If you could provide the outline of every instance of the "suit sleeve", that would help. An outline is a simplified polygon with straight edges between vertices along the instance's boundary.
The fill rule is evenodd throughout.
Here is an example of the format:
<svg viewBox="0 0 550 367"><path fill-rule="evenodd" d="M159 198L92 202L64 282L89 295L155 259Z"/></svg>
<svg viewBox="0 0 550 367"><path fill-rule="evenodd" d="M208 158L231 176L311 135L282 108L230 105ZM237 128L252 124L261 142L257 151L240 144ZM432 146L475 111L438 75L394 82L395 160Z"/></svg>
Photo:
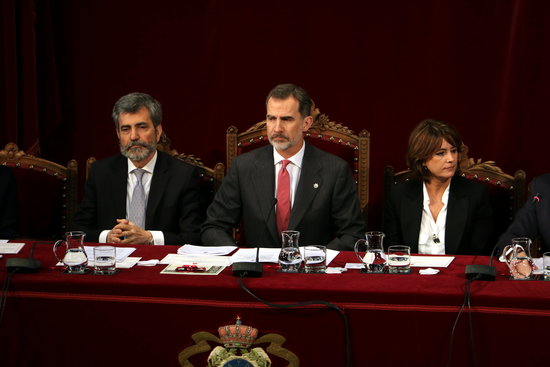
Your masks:
<svg viewBox="0 0 550 367"><path fill-rule="evenodd" d="M179 207L177 211L178 214L177 231L173 232L163 228L164 241L166 245L183 244L200 244L200 228L204 219L204 194L201 190L198 169L194 166L192 172L187 175L187 179L180 189L181 195L178 203ZM156 230L156 228L151 228L151 230Z"/></svg>
<svg viewBox="0 0 550 367"><path fill-rule="evenodd" d="M394 185L392 190L390 191L388 200L384 203L383 214L383 231L385 235L385 243L387 246L392 245L402 244L403 241L400 235L401 231L400 219L398 213L399 208L394 204L398 201L396 198L396 191L397 187Z"/></svg>
<svg viewBox="0 0 550 367"><path fill-rule="evenodd" d="M97 197L98 195L97 190L96 173L95 166L92 166L90 172L88 180L86 181L83 198L75 217L75 229L86 232L86 236L85 240L88 242L97 242L102 229L98 229L97 214L98 209L97 204Z"/></svg>
<svg viewBox="0 0 550 367"><path fill-rule="evenodd" d="M474 215L473 224L470 240L472 246L472 250L471 254L490 254L493 244L488 243L494 228L493 215L488 188L484 184L481 188L478 201L478 205L475 206L473 214Z"/></svg>
<svg viewBox="0 0 550 367"><path fill-rule="evenodd" d="M511 244L511 239L518 237L527 237L533 239L539 237L540 233L538 225L537 214L537 207L539 203L534 202L530 199L528 199L523 206L517 213L513 221L506 231L500 236L498 243L498 247L502 249L507 245ZM530 191L534 193L540 192L543 188L539 183L536 177L531 184L531 188Z"/></svg>
<svg viewBox="0 0 550 367"><path fill-rule="evenodd" d="M357 240L364 237L365 227L365 223L362 216L359 202L356 190L356 185L349 166L347 163L341 165L335 183L332 201L332 210L331 214L336 234L335 238L328 243L327 247L339 250L353 250L354 245Z"/></svg>
<svg viewBox="0 0 550 367"><path fill-rule="evenodd" d="M201 229L201 239L203 244L208 246L235 245L232 236L232 230L239 225L242 212L242 205L239 178L239 160L235 159L229 173L224 179L212 203L207 210L207 218Z"/></svg>

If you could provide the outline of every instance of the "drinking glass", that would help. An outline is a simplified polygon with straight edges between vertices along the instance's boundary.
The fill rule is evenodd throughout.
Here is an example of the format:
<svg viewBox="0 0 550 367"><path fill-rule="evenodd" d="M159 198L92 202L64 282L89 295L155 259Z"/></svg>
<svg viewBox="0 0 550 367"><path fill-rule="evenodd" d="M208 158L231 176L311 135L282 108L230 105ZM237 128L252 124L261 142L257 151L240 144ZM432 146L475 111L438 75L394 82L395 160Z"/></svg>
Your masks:
<svg viewBox="0 0 550 367"><path fill-rule="evenodd" d="M326 267L326 246L318 245L304 246L304 271L307 273L325 273Z"/></svg>
<svg viewBox="0 0 550 367"><path fill-rule="evenodd" d="M389 246L387 254L388 262L388 271L391 273L410 273L410 247L402 245L393 245Z"/></svg>
<svg viewBox="0 0 550 367"><path fill-rule="evenodd" d="M282 238L282 247L279 256L279 266L281 272L298 272L300 268L302 261L302 256L300 252L299 245L299 241L300 231L294 231L288 230L281 232Z"/></svg>
<svg viewBox="0 0 550 367"><path fill-rule="evenodd" d="M543 253L543 266L544 280L550 280L550 252L547 252Z"/></svg>
<svg viewBox="0 0 550 367"><path fill-rule="evenodd" d="M94 274L105 275L111 275L116 273L116 248L113 246L98 246L94 248Z"/></svg>

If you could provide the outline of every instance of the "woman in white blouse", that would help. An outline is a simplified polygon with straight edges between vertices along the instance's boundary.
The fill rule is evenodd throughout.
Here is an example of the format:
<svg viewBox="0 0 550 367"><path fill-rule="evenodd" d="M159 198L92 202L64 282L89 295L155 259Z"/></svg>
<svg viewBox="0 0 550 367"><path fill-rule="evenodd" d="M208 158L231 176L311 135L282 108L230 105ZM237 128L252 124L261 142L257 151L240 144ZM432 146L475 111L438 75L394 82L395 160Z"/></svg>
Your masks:
<svg viewBox="0 0 550 367"><path fill-rule="evenodd" d="M492 214L487 187L459 176L459 157L462 141L458 132L455 128L441 121L429 119L421 122L412 132L409 138L407 157L408 166L416 174L416 179L403 182L393 186L384 211L384 229L387 245L402 244L410 246L413 253L430 254L478 254L486 252L487 242L492 232Z"/></svg>

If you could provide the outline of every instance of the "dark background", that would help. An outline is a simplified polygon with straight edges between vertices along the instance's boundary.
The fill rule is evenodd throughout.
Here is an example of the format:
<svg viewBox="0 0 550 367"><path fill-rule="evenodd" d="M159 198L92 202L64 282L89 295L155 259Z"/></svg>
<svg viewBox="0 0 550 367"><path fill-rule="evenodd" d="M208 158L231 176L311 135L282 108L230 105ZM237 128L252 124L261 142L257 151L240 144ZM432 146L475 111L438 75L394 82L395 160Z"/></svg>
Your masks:
<svg viewBox="0 0 550 367"><path fill-rule="evenodd" d="M369 227L377 230L380 224L383 166L392 164L398 171L406 168L404 157L409 132L422 118L442 118L458 127L473 159L493 160L508 174L524 168L528 180L550 170L547 149L550 66L550 0L370 0L346 2L301 1L111 0L78 1L66 0L2 0L0 12L0 146L14 140L20 149L66 165L71 158L77 158L82 181L88 156L102 158L119 152L110 111L117 98L134 90L149 93L163 104L165 131L172 140L172 149L201 157L208 167L225 160L225 131L231 124L243 130L264 118L264 97L274 85L290 81L305 88L323 113L357 132L365 128L371 133L370 214Z"/></svg>

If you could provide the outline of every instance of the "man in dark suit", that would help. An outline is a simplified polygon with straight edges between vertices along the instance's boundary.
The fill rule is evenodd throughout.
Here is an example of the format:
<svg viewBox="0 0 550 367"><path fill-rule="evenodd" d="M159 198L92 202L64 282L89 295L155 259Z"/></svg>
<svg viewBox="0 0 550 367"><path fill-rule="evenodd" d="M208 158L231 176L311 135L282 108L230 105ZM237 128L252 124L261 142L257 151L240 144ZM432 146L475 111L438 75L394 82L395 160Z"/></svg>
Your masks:
<svg viewBox="0 0 550 367"><path fill-rule="evenodd" d="M281 231L286 229L299 231L301 245L320 244L339 250L351 250L356 240L364 237L364 222L361 215L355 184L349 164L337 157L305 143L303 135L313 123L311 113L312 101L303 89L291 84L284 84L276 87L270 92L266 100L267 113L266 117L267 133L271 145L240 155L234 160L228 176L224 180L207 212L207 219L201 230L203 245L232 245L231 229L237 227L242 217L244 226L244 236L248 245L263 247L280 247ZM283 191L284 181L288 187L288 191Z"/></svg>
<svg viewBox="0 0 550 367"><path fill-rule="evenodd" d="M162 111L160 103L148 95L141 93L132 93L119 99L113 109L113 116L120 145L121 154L93 163L86 185L84 196L75 220L78 229L85 231L89 242L136 244L175 245L189 243L196 244L200 243L200 226L204 218L201 211L202 202L198 184L199 180L196 168L156 149L162 132Z"/></svg>
<svg viewBox="0 0 550 367"><path fill-rule="evenodd" d="M527 237L533 239L541 238L542 242L542 246L543 252L550 251L550 173L533 178L530 187L531 196L521 209L517 213L512 223L506 231L500 236L498 244L501 248L511 244L512 238L521 237Z"/></svg>

